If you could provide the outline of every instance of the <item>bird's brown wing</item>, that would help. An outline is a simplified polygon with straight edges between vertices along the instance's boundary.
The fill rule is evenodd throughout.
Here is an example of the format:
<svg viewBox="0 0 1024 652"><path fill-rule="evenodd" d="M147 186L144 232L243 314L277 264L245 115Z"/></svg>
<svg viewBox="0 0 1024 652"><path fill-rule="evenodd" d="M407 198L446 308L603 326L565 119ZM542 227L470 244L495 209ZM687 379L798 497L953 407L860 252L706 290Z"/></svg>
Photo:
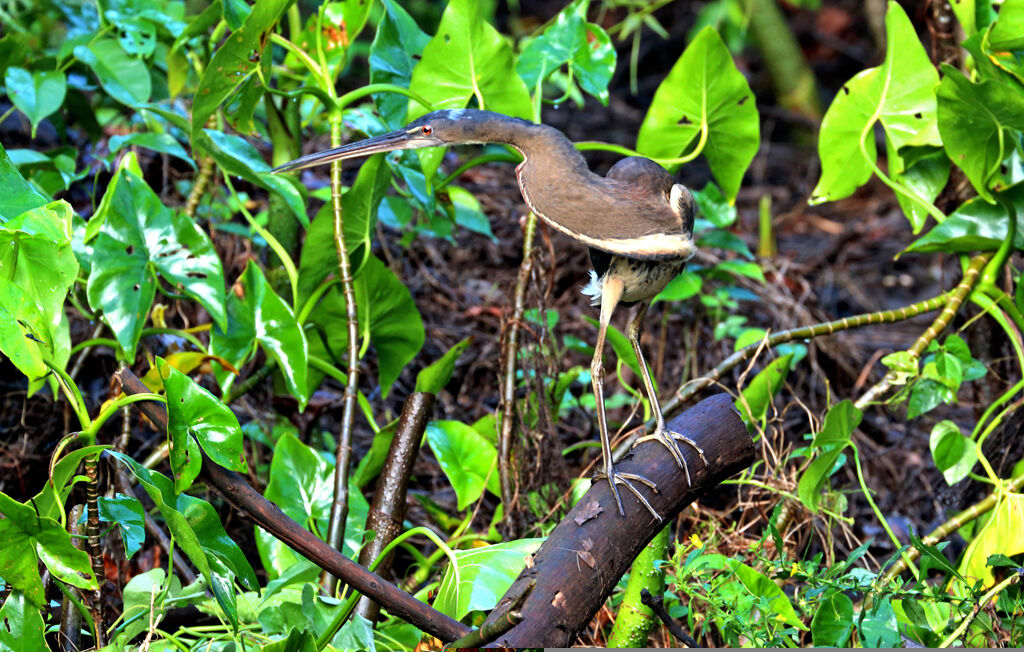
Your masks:
<svg viewBox="0 0 1024 652"><path fill-rule="evenodd" d="M663 189L665 177L643 176L642 170L632 164L619 169L618 177L603 178L588 172L572 171L568 173L553 174L533 168L527 161L517 169L521 190L529 208L554 228L598 250L639 259L653 259L688 258L694 251L691 236L684 227L684 220L673 209L669 201L669 192L675 180L658 166L670 183Z"/></svg>

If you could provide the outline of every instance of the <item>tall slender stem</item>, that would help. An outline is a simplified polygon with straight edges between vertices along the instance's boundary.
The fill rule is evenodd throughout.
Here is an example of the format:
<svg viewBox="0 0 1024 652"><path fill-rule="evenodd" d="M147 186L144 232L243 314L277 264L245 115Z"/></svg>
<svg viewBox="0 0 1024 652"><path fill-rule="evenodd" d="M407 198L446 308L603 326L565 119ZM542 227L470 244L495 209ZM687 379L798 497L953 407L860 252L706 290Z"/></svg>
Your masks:
<svg viewBox="0 0 1024 652"><path fill-rule="evenodd" d="M92 570L97 582L97 587L93 592L91 609L92 617L95 623L96 643L97 649L106 645L105 634L103 599L102 591L105 581L105 574L100 537L100 519L98 511L98 455L90 455L84 459L84 468L87 479L86 488L86 503L87 511L86 530L89 556Z"/></svg>
<svg viewBox="0 0 1024 652"><path fill-rule="evenodd" d="M515 498L514 470L512 462L512 453L514 448L513 433L515 418L515 391L516 363L518 347L519 324L525 309L525 294L533 264L532 252L536 225L536 216L531 212L527 218L524 231L523 258L518 275L514 293L513 312L508 321L508 333L502 348L503 372L501 395L501 417L499 443L499 474L506 527L510 535L516 534L517 522L513 515Z"/></svg>
<svg viewBox="0 0 1024 652"><path fill-rule="evenodd" d="M347 380L343 402L343 413L336 453L335 484L327 541L334 548L340 550L344 539L345 524L349 509L349 471L351 463L351 446L354 417L357 406L357 390L359 371L359 332L357 307L349 258L343 229L341 161L334 161L331 167L331 195L335 244L337 248L339 276L345 303L348 339L347 356ZM332 111L330 118L332 147L340 146L342 135L341 111ZM330 594L334 594L337 587L337 579L325 572L321 583Z"/></svg>

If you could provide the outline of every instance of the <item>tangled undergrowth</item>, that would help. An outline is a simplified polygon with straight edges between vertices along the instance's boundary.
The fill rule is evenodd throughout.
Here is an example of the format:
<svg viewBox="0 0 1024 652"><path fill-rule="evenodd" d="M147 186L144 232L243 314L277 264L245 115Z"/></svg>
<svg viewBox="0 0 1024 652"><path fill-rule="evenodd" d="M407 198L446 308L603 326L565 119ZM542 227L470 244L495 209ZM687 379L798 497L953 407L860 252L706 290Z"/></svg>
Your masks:
<svg viewBox="0 0 1024 652"><path fill-rule="evenodd" d="M281 649L416 649L437 644L430 627L383 601L383 614L318 569L307 550L287 546L211 490L210 465L232 469L305 529L388 577L463 630L481 625L545 538L586 490L599 463L590 370L596 316L579 291L588 275L588 252L526 212L512 168L520 157L504 146L394 153L355 166L280 178L268 170L304 153L396 129L433 108L480 107L557 126L571 137L600 174L625 154L655 158L695 192L697 255L652 305L644 345L668 415L677 414L714 392L732 396L758 451L750 468L701 496L658 534L581 632L578 643L613 646L678 645L672 627L708 646L1021 646L1024 458L1021 430L1024 292L1020 290L1018 216L1023 212L1024 2L889 3L884 16L862 4L728 0L700 3L580 0L531 12L470 2L333 1L312 8L275 0L194 5L174 0L116 0L104 6L56 0L1 7L0 72L7 100L0 104L0 365L0 532L10 544L0 551L0 646L31 650L43 645L175 648L242 645ZM642 434L652 415L620 314L609 336L608 405L620 454ZM136 371L151 393L121 394L121 367ZM414 396L430 396L417 429L401 425ZM164 403L165 429L135 407ZM402 525L389 535L367 516L379 511ZM643 602L643 591L663 601L668 626ZM373 490L380 477L408 487L386 497ZM409 431L405 467L387 460ZM578 569L602 563L583 547ZM833 98L822 113L817 88Z"/></svg>

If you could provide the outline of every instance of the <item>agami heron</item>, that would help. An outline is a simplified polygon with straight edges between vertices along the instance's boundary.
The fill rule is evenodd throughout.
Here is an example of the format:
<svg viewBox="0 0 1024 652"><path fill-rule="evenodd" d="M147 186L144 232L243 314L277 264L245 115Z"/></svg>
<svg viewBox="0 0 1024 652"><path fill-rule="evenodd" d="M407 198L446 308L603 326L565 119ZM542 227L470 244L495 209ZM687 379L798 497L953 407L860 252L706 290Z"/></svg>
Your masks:
<svg viewBox="0 0 1024 652"><path fill-rule="evenodd" d="M338 160L367 156L379 152L447 145L497 143L513 146L524 158L515 169L521 193L528 207L549 226L589 246L593 268L590 281L583 290L600 309L599 328L591 368L604 466L602 476L608 480L620 513L625 514L617 486L625 486L656 518L661 519L634 483L641 483L656 491L655 485L641 475L618 472L614 469L603 396L603 352L608 324L617 304L640 303L639 310L628 326L628 336L640 364L642 379L656 419L656 431L645 438L662 442L690 483L689 469L675 441L692 445L706 465L706 458L698 445L684 434L668 431L640 345L641 327L651 300L680 272L695 250L692 237L695 204L690 191L653 160L633 156L617 162L604 178L592 172L566 135L552 127L480 109L434 110L401 129L340 147L307 155L272 170L276 173L297 170Z"/></svg>

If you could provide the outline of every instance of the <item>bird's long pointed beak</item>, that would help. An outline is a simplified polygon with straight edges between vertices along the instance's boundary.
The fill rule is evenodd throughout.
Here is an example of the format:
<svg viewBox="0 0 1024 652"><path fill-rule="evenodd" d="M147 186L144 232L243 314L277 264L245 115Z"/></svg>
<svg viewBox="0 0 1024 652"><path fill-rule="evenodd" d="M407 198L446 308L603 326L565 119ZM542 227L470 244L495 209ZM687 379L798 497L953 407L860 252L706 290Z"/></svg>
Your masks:
<svg viewBox="0 0 1024 652"><path fill-rule="evenodd" d="M352 143L336 148L310 154L299 158L272 169L270 173L277 174L302 169L339 160L363 157L382 152L417 148L437 145L438 143L419 137L417 133L404 130L399 130Z"/></svg>

